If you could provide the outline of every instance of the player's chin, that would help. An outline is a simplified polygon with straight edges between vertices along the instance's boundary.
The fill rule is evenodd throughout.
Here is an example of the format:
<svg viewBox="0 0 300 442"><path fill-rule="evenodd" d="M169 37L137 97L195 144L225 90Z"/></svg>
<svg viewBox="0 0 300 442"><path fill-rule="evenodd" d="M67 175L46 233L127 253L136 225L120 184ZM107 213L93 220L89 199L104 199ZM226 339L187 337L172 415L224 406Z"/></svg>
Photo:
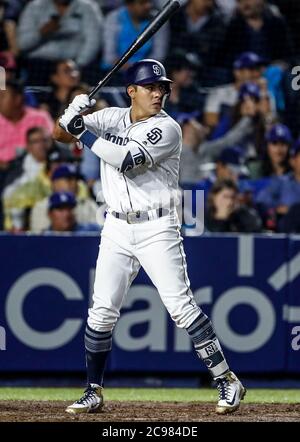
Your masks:
<svg viewBox="0 0 300 442"><path fill-rule="evenodd" d="M158 104L153 104L150 106L150 110L153 114L153 115L161 111L162 107L161 103L156 103Z"/></svg>

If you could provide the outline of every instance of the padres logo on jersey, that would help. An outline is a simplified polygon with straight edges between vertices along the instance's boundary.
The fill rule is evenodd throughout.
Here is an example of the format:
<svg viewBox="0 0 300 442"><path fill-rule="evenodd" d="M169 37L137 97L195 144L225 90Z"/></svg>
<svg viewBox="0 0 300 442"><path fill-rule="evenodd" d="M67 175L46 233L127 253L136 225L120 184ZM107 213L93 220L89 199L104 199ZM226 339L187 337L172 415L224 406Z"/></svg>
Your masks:
<svg viewBox="0 0 300 442"><path fill-rule="evenodd" d="M157 128L153 128L148 134L147 132L147 140L152 144L156 144L161 140L162 136L162 131L161 129L156 127Z"/></svg>

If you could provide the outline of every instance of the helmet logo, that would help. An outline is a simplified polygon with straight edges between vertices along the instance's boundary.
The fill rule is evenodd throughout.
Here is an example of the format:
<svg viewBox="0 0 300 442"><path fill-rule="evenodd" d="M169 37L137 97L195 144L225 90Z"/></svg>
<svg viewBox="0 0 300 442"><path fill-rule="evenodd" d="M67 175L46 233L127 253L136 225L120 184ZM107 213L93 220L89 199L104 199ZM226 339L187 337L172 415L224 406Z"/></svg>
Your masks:
<svg viewBox="0 0 300 442"><path fill-rule="evenodd" d="M155 75L160 76L161 74L161 69L158 65L154 65L152 66L153 70L153 71Z"/></svg>

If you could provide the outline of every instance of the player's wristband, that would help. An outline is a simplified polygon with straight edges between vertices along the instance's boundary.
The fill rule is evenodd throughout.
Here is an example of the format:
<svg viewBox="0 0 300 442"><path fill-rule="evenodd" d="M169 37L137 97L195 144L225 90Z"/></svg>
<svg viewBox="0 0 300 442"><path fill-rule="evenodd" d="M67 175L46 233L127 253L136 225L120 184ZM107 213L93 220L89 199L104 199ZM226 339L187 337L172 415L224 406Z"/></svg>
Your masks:
<svg viewBox="0 0 300 442"><path fill-rule="evenodd" d="M86 146L87 146L90 150L97 139L98 139L97 136L96 136L88 130L85 130L82 134L81 136L80 134L79 140Z"/></svg>
<svg viewBox="0 0 300 442"><path fill-rule="evenodd" d="M82 143L86 146L91 149L93 145L97 139L97 137L88 130L86 128L82 115L76 115L66 124L64 122L65 115L63 115L60 120L59 124L72 135L76 137Z"/></svg>

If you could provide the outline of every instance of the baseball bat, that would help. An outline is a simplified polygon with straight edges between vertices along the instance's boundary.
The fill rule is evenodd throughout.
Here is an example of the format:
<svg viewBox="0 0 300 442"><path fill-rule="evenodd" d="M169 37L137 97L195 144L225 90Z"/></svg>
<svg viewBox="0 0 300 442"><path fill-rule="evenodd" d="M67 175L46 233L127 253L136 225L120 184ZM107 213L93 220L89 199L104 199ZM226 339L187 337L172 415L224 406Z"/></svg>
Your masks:
<svg viewBox="0 0 300 442"><path fill-rule="evenodd" d="M181 4L179 0L169 0L164 6L162 10L158 13L145 29L132 44L122 56L116 63L113 67L105 76L92 90L89 95L90 99L94 97L101 87L102 87L109 81L113 74L119 70L127 61L130 57L134 54L152 37L173 14L176 10L180 8Z"/></svg>

